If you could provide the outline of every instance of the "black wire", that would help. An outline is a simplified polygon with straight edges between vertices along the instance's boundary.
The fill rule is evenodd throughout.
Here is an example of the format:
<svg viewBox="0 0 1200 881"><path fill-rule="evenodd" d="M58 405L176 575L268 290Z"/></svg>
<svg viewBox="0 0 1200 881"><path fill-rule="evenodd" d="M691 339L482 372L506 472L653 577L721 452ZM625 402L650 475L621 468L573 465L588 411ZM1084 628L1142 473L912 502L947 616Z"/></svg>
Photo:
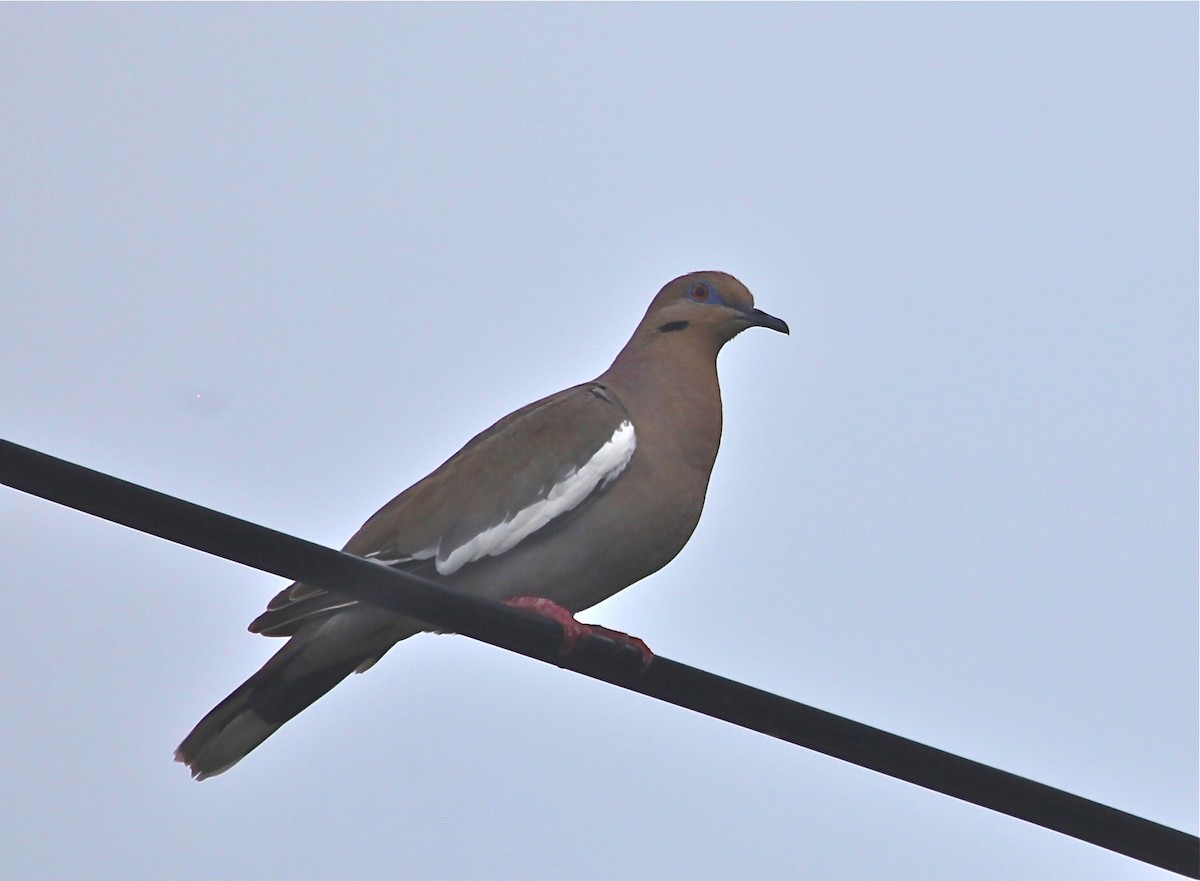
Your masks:
<svg viewBox="0 0 1200 881"><path fill-rule="evenodd" d="M0 439L0 482L17 489L183 545L291 579L298 580L422 620L439 630L456 632L832 756L1047 828L1192 878L1200 878L1200 838L1098 803L658 656L642 671L639 653L598 636L587 636L569 657L559 656L561 631L556 623L491 602L133 484Z"/></svg>

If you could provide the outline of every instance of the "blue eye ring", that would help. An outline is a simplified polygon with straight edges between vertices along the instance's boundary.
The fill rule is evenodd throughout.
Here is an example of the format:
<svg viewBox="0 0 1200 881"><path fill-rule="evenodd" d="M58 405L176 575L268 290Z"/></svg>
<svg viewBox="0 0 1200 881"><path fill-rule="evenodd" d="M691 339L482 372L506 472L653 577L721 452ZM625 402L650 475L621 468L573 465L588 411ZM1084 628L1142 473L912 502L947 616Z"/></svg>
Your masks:
<svg viewBox="0 0 1200 881"><path fill-rule="evenodd" d="M710 286L704 282L696 282L690 289L688 293L688 298L696 302L705 303L717 301Z"/></svg>

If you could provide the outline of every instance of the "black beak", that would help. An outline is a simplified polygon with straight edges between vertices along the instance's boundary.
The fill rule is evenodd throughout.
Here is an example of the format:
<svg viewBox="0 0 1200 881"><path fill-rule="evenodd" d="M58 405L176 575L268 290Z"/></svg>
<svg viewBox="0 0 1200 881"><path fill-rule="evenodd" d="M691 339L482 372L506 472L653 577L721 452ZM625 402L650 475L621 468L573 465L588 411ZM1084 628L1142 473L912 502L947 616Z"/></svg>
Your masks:
<svg viewBox="0 0 1200 881"><path fill-rule="evenodd" d="M751 326L759 326L790 335L790 331L786 322L759 309L749 309L744 313L747 320Z"/></svg>

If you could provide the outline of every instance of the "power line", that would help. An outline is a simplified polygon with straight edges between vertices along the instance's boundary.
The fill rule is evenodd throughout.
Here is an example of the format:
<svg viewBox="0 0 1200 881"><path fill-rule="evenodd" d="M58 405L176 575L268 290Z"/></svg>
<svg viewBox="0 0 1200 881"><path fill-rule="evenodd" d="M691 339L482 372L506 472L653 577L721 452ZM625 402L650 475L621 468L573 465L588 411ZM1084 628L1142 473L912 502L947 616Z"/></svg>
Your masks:
<svg viewBox="0 0 1200 881"><path fill-rule="evenodd" d="M586 636L568 658L558 655L561 633L556 623L258 525L226 515L0 439L0 483L131 528L290 579L301 581L424 621L440 630L455 632L829 755L1044 827L1191 878L1200 878L1200 838L1001 770L658 656L642 671L640 653L599 636Z"/></svg>

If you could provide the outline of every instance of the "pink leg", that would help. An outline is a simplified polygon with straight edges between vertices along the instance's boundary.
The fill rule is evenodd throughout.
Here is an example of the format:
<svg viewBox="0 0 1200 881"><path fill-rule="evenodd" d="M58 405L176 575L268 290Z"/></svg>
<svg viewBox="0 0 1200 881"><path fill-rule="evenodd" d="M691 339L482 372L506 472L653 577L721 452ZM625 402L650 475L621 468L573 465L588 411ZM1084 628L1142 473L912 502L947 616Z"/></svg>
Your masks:
<svg viewBox="0 0 1200 881"><path fill-rule="evenodd" d="M613 641L619 646L628 646L635 649L641 654L643 670L654 658L653 653L642 640L624 633L597 625L589 625L578 622L568 610L550 600L538 597L522 596L505 601L507 605L544 617L559 623L563 630L562 654L566 655L572 653L582 635L591 634Z"/></svg>
<svg viewBox="0 0 1200 881"><path fill-rule="evenodd" d="M562 655L570 654L575 648L579 640L587 631L587 626L577 621L571 613L563 607L547 599L529 596L521 596L506 601L505 604L557 622L562 627L563 633Z"/></svg>

